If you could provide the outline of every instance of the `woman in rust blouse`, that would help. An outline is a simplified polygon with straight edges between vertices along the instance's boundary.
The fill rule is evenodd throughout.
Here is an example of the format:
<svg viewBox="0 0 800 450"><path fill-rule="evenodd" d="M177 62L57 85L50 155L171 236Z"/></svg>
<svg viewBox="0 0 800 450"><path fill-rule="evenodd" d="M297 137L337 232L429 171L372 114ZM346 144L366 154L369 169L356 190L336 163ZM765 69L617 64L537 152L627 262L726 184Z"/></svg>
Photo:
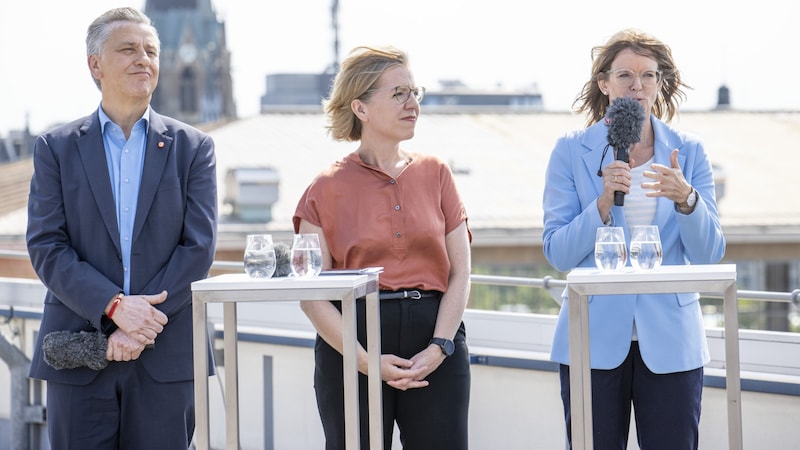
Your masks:
<svg viewBox="0 0 800 450"><path fill-rule="evenodd" d="M469 294L471 236L465 210L448 165L437 157L405 151L399 143L413 138L425 89L415 85L405 53L391 47L358 47L349 54L337 75L329 98L322 102L329 120L328 131L335 140L358 143L356 149L318 175L300 198L293 221L296 233L318 233L323 254L323 270L384 266L380 278L384 448L391 448L393 427L396 422L404 449L466 449L470 377L469 357L462 318ZM344 418L341 305L337 302L301 302L301 306L318 333L315 348L315 391L328 449L344 449ZM358 362L360 373L361 448L369 448L366 394L367 359L364 336L364 304L361 298L357 303L359 330Z"/></svg>

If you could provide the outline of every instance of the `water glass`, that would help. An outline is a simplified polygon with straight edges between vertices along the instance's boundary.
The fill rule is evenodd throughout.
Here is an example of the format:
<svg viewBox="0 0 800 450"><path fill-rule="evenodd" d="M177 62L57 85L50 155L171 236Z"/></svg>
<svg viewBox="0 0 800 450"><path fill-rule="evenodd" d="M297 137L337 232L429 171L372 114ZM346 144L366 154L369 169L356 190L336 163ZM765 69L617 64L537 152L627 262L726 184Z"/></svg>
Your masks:
<svg viewBox="0 0 800 450"><path fill-rule="evenodd" d="M245 271L251 278L270 278L274 274L276 267L276 256L271 234L255 234L248 235L244 255L244 263Z"/></svg>
<svg viewBox="0 0 800 450"><path fill-rule="evenodd" d="M636 226L632 227L631 235L630 254L632 265L637 269L654 269L660 267L662 260L662 247L658 227L653 224L648 226Z"/></svg>
<svg viewBox="0 0 800 450"><path fill-rule="evenodd" d="M621 269L625 266L627 259L627 252L623 228L619 227L598 227L596 232L595 253L594 252L596 266L601 270L617 270Z"/></svg>
<svg viewBox="0 0 800 450"><path fill-rule="evenodd" d="M293 276L298 277L315 277L320 274L322 267L322 255L318 235L314 233L308 234L294 234L291 256L291 267Z"/></svg>

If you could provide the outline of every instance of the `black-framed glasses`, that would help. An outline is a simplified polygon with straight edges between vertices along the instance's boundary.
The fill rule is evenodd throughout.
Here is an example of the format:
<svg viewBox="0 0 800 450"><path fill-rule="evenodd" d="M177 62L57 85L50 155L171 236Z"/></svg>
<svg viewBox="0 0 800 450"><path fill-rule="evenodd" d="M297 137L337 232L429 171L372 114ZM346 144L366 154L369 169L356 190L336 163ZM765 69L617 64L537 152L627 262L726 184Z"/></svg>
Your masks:
<svg viewBox="0 0 800 450"><path fill-rule="evenodd" d="M652 87L658 84L662 78L662 72L658 70L646 70L638 74L629 69L611 69L606 71L609 76L610 80L622 87L630 87L638 76L642 85L643 86Z"/></svg>
<svg viewBox="0 0 800 450"><path fill-rule="evenodd" d="M396 87L380 88L370 89L365 92L371 92L383 90L394 90L394 94L391 96L400 104L405 104L411 97L412 94L417 102L421 102L426 91L425 87L421 86L414 87L406 86L394 86Z"/></svg>

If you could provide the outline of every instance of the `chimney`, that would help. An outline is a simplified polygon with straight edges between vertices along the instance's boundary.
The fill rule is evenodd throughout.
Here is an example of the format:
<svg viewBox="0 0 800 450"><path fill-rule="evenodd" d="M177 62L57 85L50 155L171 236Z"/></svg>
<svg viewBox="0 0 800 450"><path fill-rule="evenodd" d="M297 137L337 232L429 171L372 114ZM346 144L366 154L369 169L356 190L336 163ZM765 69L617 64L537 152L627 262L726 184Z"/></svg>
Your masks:
<svg viewBox="0 0 800 450"><path fill-rule="evenodd" d="M724 85L721 85L718 90L718 98L717 103L716 110L726 110L731 108L730 100L730 92L728 87Z"/></svg>
<svg viewBox="0 0 800 450"><path fill-rule="evenodd" d="M277 170L271 167L236 167L228 170L226 174L226 195L224 203L231 208L231 217L241 222L255 222L266 223L272 221L272 207L279 197L279 184L280 178Z"/></svg>

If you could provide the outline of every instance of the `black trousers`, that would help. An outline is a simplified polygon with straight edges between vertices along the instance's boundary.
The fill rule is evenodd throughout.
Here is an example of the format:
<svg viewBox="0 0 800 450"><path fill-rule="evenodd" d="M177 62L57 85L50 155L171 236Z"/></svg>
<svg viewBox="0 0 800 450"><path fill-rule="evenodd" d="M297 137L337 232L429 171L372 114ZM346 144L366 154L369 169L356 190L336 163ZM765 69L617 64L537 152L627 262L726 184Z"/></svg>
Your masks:
<svg viewBox="0 0 800 450"><path fill-rule="evenodd" d="M468 448L468 411L471 380L469 354L465 339L465 329L462 321L455 338L456 349L453 355L445 359L438 369L428 376L429 386L405 391L396 390L383 382L382 391L384 449L390 449L395 421L400 433L400 440L405 450L464 450ZM432 336L439 305L439 297L414 300L381 300L381 352L408 358L427 347ZM327 450L345 450L345 438L343 378L343 356L317 336L315 347L315 388L318 407L325 435ZM359 373L360 448L369 448L369 433L367 391L367 377ZM365 307L364 298L356 301L359 341L366 349L365 328ZM341 302L334 302L339 308Z"/></svg>
<svg viewBox="0 0 800 450"><path fill-rule="evenodd" d="M591 369L593 442L595 450L623 450L627 448L631 409L633 405L638 442L642 450L694 450L698 449L700 415L703 380L703 367L689 371L664 374L656 374L650 371L643 362L637 341L633 341L628 356L619 367L609 370ZM561 395L564 407L568 438L571 446L571 426L569 366L560 365Z"/></svg>

